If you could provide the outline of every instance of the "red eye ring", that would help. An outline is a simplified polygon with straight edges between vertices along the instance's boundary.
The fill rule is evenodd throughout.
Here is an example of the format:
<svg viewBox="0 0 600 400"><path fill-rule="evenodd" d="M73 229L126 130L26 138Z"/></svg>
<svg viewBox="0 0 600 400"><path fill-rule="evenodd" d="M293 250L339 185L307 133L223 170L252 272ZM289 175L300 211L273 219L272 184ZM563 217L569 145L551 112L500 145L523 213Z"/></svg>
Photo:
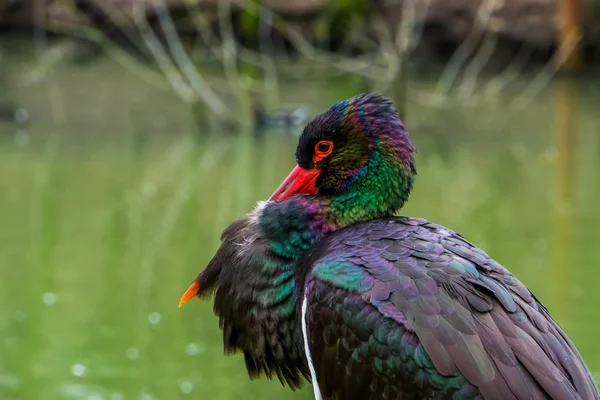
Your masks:
<svg viewBox="0 0 600 400"><path fill-rule="evenodd" d="M330 154L333 150L334 144L333 146L333 141L327 140L321 140L316 143L314 149L313 162L316 163L322 160Z"/></svg>

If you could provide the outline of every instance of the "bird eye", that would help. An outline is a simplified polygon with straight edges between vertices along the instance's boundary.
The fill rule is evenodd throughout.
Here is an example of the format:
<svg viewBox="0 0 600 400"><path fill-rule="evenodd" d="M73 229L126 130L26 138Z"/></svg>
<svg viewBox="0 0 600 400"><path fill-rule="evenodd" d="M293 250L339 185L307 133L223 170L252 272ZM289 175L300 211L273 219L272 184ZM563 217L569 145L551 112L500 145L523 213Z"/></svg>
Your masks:
<svg viewBox="0 0 600 400"><path fill-rule="evenodd" d="M317 163L326 157L332 152L333 148L333 142L328 140L321 140L315 145L315 149L313 158L313 162Z"/></svg>
<svg viewBox="0 0 600 400"><path fill-rule="evenodd" d="M318 151L322 153L328 152L330 148L330 144L327 142L323 141L318 144Z"/></svg>

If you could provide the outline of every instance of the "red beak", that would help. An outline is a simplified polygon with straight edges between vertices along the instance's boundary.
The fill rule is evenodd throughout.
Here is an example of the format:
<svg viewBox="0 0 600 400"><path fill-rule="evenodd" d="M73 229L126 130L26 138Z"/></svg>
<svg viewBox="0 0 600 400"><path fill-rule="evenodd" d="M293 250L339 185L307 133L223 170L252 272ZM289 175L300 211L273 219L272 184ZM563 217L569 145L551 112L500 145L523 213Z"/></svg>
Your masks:
<svg viewBox="0 0 600 400"><path fill-rule="evenodd" d="M297 165L271 196L268 200L277 202L285 200L295 194L308 194L313 195L318 193L318 189L316 187L316 180L321 172L320 170L316 169L307 170Z"/></svg>

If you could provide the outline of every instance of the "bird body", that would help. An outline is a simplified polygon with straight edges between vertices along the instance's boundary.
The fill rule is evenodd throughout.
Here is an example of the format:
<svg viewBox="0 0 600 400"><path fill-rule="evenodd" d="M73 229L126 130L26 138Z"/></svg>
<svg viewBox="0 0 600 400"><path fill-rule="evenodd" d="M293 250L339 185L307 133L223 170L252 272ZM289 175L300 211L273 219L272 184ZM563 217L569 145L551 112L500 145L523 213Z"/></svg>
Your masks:
<svg viewBox="0 0 600 400"><path fill-rule="evenodd" d="M362 399L600 399L599 393L580 354L546 309L522 283L487 254L451 230L421 219L394 216L408 198L416 173L411 140L390 101L378 95L365 94L338 103L306 125L295 154L298 164L269 200L225 230L219 251L182 297L182 303L195 296L214 294L214 309L220 320L226 353L242 351L250 377L276 375L293 389L299 387L303 378L311 378L317 399L355 400Z"/></svg>
<svg viewBox="0 0 600 400"><path fill-rule="evenodd" d="M597 392L583 361L573 345L543 306L520 281L485 253L454 232L421 219L398 217L357 224L336 232L316 246L305 262L312 266L305 279L303 297L308 305L302 317L307 327L307 341L315 371L313 376L324 399L577 399L597 399Z"/></svg>

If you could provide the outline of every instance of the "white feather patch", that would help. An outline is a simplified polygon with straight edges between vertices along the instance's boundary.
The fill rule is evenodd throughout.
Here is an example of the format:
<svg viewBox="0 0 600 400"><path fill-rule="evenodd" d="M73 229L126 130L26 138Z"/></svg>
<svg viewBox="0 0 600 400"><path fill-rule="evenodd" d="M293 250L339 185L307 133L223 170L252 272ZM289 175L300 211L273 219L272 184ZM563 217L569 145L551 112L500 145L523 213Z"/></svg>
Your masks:
<svg viewBox="0 0 600 400"><path fill-rule="evenodd" d="M241 233L243 241L235 244L239 247L238 254L241 257L250 249L252 244L260 237L260 233L256 227L258 225L259 219L262 214L262 212L268 201L260 201L257 205L246 217L249 224L243 229Z"/></svg>
<svg viewBox="0 0 600 400"><path fill-rule="evenodd" d="M309 345L307 323L306 315L307 313L307 295L305 294L302 304L302 330L304 342L305 352L307 360L311 375L313 387L314 392L315 400L323 400L320 392L316 374L312 360Z"/></svg>
<svg viewBox="0 0 600 400"><path fill-rule="evenodd" d="M253 222L254 223L258 223L258 220L262 214L263 208L267 205L268 201L259 201L253 211L252 211L248 214L249 220Z"/></svg>

